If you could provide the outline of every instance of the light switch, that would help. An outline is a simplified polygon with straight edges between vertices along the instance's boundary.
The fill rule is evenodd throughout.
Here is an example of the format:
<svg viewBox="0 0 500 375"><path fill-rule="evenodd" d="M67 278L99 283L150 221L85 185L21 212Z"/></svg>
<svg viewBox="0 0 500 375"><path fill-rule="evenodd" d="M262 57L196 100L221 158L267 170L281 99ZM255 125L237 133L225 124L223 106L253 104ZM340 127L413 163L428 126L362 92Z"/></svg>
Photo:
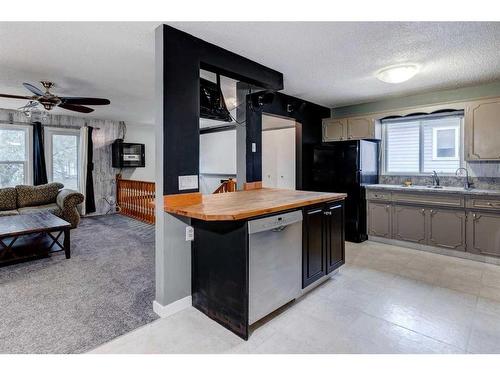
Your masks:
<svg viewBox="0 0 500 375"><path fill-rule="evenodd" d="M179 176L178 179L179 190L183 190L198 189L198 175L186 175L184 176Z"/></svg>
<svg viewBox="0 0 500 375"><path fill-rule="evenodd" d="M194 239L194 228L191 226L187 226L185 230L185 240L188 241L193 241Z"/></svg>

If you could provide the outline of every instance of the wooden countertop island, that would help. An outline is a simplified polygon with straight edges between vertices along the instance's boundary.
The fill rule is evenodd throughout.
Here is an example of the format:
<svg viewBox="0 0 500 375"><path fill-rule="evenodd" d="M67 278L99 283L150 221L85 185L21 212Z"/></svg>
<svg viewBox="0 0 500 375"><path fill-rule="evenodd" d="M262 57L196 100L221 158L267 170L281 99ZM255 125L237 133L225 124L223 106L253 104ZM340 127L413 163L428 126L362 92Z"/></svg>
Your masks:
<svg viewBox="0 0 500 375"><path fill-rule="evenodd" d="M188 217L206 221L231 221L240 220L301 207L322 203L336 201L345 199L347 195L342 193L331 193L278 189L263 188L253 190L232 192L220 194L202 195L200 193L184 194L176 196L166 196L164 210L169 213Z"/></svg>

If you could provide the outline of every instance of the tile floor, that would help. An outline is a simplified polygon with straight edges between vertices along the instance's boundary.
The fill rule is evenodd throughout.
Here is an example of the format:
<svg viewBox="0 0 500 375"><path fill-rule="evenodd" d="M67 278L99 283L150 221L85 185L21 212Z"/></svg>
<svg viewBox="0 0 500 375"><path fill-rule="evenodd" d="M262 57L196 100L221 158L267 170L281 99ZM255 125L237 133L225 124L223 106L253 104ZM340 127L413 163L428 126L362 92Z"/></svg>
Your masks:
<svg viewBox="0 0 500 375"><path fill-rule="evenodd" d="M95 349L92 353L500 353L500 267L457 258L371 242L359 244L346 243L346 264L331 279L298 300L286 306L262 323L258 323L248 341L243 341L192 307L167 318L161 319L118 338Z"/></svg>

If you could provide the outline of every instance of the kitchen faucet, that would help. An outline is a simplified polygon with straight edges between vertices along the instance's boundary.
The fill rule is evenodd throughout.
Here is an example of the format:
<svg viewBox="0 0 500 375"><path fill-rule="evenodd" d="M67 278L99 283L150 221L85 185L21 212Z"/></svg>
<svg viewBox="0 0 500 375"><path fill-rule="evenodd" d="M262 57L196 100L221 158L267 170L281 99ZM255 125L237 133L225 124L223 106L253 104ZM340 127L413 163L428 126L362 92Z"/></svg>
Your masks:
<svg viewBox="0 0 500 375"><path fill-rule="evenodd" d="M440 186L440 180L438 176L436 171L434 169L432 176L432 180L434 188L435 187Z"/></svg>
<svg viewBox="0 0 500 375"><path fill-rule="evenodd" d="M465 171L466 176L464 184L464 189L466 190L470 190L472 186L472 184L469 180L469 176L467 168L461 167L457 169L455 174L458 176L460 171L463 170Z"/></svg>

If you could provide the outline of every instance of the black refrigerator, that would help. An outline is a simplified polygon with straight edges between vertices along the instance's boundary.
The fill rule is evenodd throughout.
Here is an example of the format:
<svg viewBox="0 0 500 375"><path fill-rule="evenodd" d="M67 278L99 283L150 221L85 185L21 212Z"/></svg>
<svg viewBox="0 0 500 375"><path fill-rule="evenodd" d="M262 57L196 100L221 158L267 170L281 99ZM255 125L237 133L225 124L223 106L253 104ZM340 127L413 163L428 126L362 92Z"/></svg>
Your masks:
<svg viewBox="0 0 500 375"><path fill-rule="evenodd" d="M377 184L379 172L379 141L365 140L356 140L327 143L314 147L314 153L312 179L312 189L316 191L348 193L345 203L345 218L346 240L353 242L364 242L367 238L367 228L366 201L364 184Z"/></svg>

